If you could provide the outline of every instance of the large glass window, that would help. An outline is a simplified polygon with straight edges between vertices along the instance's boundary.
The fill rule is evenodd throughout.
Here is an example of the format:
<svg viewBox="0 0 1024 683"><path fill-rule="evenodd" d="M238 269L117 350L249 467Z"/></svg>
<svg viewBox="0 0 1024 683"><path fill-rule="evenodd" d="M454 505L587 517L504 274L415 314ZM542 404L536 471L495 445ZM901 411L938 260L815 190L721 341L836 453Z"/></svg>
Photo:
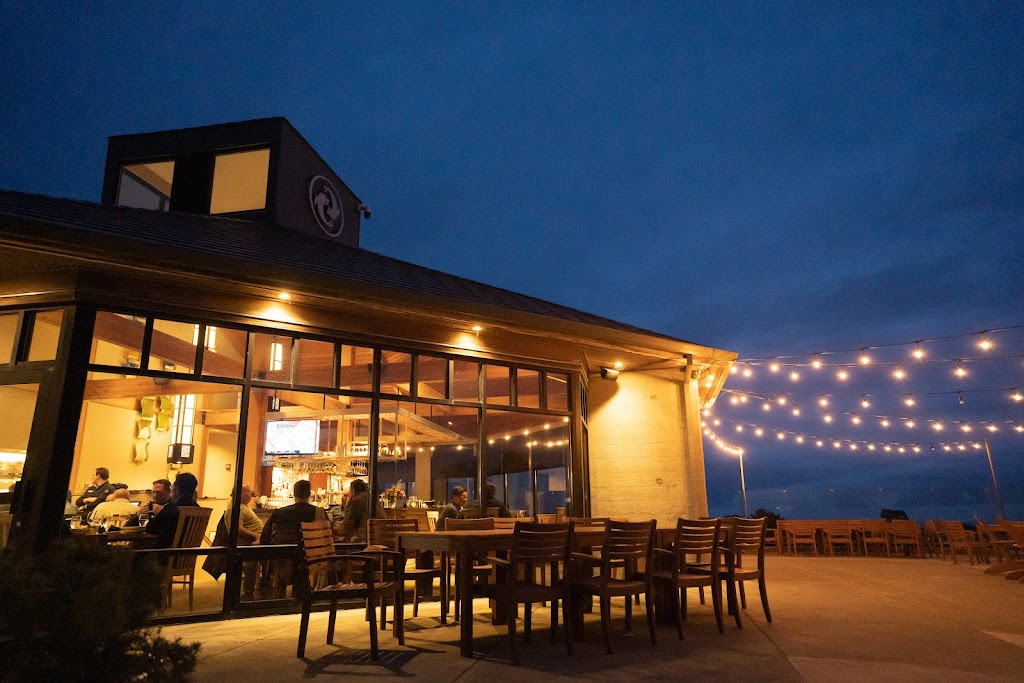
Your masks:
<svg viewBox="0 0 1024 683"><path fill-rule="evenodd" d="M206 376L216 376L240 379L244 376L245 357L248 337L248 333L242 330L213 326L207 326L204 334L205 346L203 353L202 374ZM197 324L195 333L198 340L199 327Z"/></svg>
<svg viewBox="0 0 1024 683"><path fill-rule="evenodd" d="M269 148L235 153L221 154L215 157L210 213L215 214L264 209L266 205L269 159Z"/></svg>
<svg viewBox="0 0 1024 683"><path fill-rule="evenodd" d="M569 436L569 423L564 416L530 414L508 411L488 410L486 422L488 433L486 454L484 464L488 480L496 485L500 497L503 490L506 496L504 502L513 515L554 514L567 507L567 468L570 453Z"/></svg>
<svg viewBox="0 0 1024 683"><path fill-rule="evenodd" d="M16 337L18 326L18 314L5 314L0 316L0 364L7 364L12 362L16 343Z"/></svg>
<svg viewBox="0 0 1024 683"><path fill-rule="evenodd" d="M0 504L10 504L11 492L16 482L21 480L39 387L37 383L0 386ZM4 547L7 539L0 534L0 548Z"/></svg>
<svg viewBox="0 0 1024 683"><path fill-rule="evenodd" d="M297 343L297 363L295 383L301 385L328 387L332 387L334 380L334 343L307 339L299 339Z"/></svg>
<svg viewBox="0 0 1024 683"><path fill-rule="evenodd" d="M381 372L380 389L381 393L398 394L408 396L411 392L411 376L412 358L410 354L384 350L381 357Z"/></svg>
<svg viewBox="0 0 1024 683"><path fill-rule="evenodd" d="M517 404L520 407L533 408L540 408L540 371L518 368L516 372L517 382Z"/></svg>
<svg viewBox="0 0 1024 683"><path fill-rule="evenodd" d="M256 333L253 354L253 374L254 379L285 383L290 383L291 359L293 339L290 337L271 334Z"/></svg>
<svg viewBox="0 0 1024 683"><path fill-rule="evenodd" d="M237 459L241 387L186 379L166 379L91 372L86 383L78 438L69 486L72 500L66 511L74 533L88 535L105 526L126 528L148 518L143 512L150 500L159 503L164 479L173 482L180 473L188 472L198 479L197 506L211 511L200 541L178 537L174 528L151 534L145 532L126 541L144 547L198 547L214 541L217 526L228 505ZM206 560L201 555L193 567L187 559L179 563L182 575L191 575L195 581L191 608L187 590L175 585L163 614L174 615L222 611L224 586L201 569Z"/></svg>
<svg viewBox="0 0 1024 683"><path fill-rule="evenodd" d="M165 320L154 320L148 369L189 374L195 370L198 328L195 324Z"/></svg>
<svg viewBox="0 0 1024 683"><path fill-rule="evenodd" d="M454 360L452 398L456 400L471 401L479 401L479 363L460 360Z"/></svg>
<svg viewBox="0 0 1024 683"><path fill-rule="evenodd" d="M174 161L131 164L122 166L119 182L117 204L123 206L164 211L168 211L174 170Z"/></svg>
<svg viewBox="0 0 1024 683"><path fill-rule="evenodd" d="M445 358L420 354L416 357L417 396L422 398L441 399L447 398L447 382L448 360Z"/></svg>
<svg viewBox="0 0 1024 683"><path fill-rule="evenodd" d="M507 366L493 365L489 364L484 366L485 380L485 392L486 402L491 405L510 405L510 398L511 394L510 385L510 370Z"/></svg>
<svg viewBox="0 0 1024 683"><path fill-rule="evenodd" d="M374 363L373 356L373 349L365 347L343 345L341 355L339 388L343 390L368 392L372 391Z"/></svg>

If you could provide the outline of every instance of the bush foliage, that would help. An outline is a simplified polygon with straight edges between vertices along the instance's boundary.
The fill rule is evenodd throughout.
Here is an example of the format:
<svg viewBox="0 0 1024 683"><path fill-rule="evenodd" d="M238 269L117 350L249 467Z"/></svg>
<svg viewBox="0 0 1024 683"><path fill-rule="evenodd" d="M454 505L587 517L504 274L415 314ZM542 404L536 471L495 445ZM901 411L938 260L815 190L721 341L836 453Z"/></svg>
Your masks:
<svg viewBox="0 0 1024 683"><path fill-rule="evenodd" d="M199 643L188 644L163 638L157 629L146 626L148 619L160 605L162 571L153 561L136 559L128 549L104 547L86 540L69 539L53 543L47 551L37 555L9 552L0 553L0 679L14 681L139 681L172 682L189 680L197 662Z"/></svg>

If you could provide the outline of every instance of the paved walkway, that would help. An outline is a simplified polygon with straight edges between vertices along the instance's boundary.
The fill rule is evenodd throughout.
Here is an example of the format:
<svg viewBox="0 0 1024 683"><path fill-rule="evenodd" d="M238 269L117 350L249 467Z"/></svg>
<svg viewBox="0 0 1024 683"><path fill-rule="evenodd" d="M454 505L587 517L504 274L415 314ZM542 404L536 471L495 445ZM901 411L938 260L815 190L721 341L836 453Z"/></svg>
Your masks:
<svg viewBox="0 0 1024 683"><path fill-rule="evenodd" d="M203 642L196 680L222 682L244 678L255 681L332 680L338 677L416 677L432 681L521 681L524 677L617 679L644 678L749 681L1024 681L1024 585L981 573L983 568L930 559L772 557L768 561L768 582L773 622L768 624L753 588L741 630L729 619L724 636L718 634L710 608L698 605L694 591L684 641L678 640L674 627L658 627L658 646L652 647L647 637L642 607L634 611L634 634L624 634L621 603L614 615L611 656L602 649L596 617L588 617L586 639L577 644L574 657L566 656L563 642L549 643L547 608L537 608L533 643L521 649L521 667L510 665L505 628L492 627L481 600L475 624L475 658L458 656L458 626L438 626L436 603L421 606L420 618L406 621L406 647L399 647L389 634L381 634L382 659L377 663L369 661L368 632L359 609L339 614L335 645L325 645L326 613L313 614L305 659L295 658L299 616L292 615L166 627L164 635Z"/></svg>

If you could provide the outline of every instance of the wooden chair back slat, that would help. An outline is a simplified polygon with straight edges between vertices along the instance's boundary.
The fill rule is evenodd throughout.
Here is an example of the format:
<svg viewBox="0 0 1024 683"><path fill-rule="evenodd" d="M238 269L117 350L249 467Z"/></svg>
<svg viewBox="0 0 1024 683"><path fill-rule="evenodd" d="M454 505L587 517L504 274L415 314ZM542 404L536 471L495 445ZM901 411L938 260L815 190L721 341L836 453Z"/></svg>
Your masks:
<svg viewBox="0 0 1024 683"><path fill-rule="evenodd" d="M453 518L446 520L446 526L445 530L449 531L458 530L490 530L494 529L494 519L489 517L484 518L458 519Z"/></svg>

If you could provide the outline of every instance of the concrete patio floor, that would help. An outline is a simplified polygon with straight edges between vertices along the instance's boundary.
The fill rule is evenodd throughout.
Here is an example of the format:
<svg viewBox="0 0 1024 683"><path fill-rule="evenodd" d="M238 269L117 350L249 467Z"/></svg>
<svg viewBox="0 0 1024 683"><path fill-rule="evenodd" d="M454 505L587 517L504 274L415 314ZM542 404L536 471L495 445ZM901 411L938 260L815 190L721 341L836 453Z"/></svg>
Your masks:
<svg viewBox="0 0 1024 683"><path fill-rule="evenodd" d="M698 606L695 591L691 593L689 621L684 625L684 640L679 641L674 627L658 626L658 646L650 646L642 607L634 610L634 633L624 635L621 599L613 610L612 656L603 651L597 617L588 614L585 641L576 643L575 656L567 657L562 640L550 644L547 608L535 607L533 643L521 648L521 666L511 665L505 628L491 627L485 601L477 601L474 658L458 656L458 625L439 626L437 603L422 604L419 618L406 620L406 646L401 648L388 632L380 634L381 660L370 662L368 631L359 609L339 613L335 645L325 645L327 613L313 614L305 659L295 658L299 616L289 615L165 627L164 636L203 643L195 680L222 682L244 678L257 681L328 680L340 677L413 677L433 681L484 681L521 680L525 677L614 679L643 678L754 681L1024 681L1024 585L983 573L984 566L955 565L938 559L771 557L767 560L768 590L773 622L767 623L754 587L749 593L741 630L729 618L724 636L718 633L710 607Z"/></svg>

